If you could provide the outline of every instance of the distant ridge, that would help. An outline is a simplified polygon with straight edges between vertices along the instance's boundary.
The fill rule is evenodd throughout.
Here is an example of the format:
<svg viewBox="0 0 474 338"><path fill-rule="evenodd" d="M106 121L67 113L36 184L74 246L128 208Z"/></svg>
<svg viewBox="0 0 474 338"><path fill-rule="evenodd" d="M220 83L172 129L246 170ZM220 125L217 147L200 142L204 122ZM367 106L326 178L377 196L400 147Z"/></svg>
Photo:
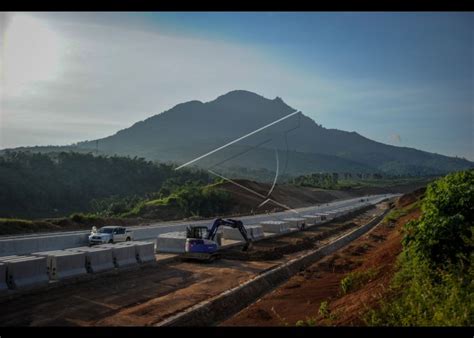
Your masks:
<svg viewBox="0 0 474 338"><path fill-rule="evenodd" d="M464 159L440 155L405 147L392 146L371 140L357 133L325 128L300 112L297 119L292 118L261 133L227 148L223 151L194 164L207 168L223 161L222 168L242 167L257 169L275 170L275 151L279 153L279 158L285 166L286 173L294 175L315 172L383 173L397 175L436 175L474 167L474 163ZM100 153L143 157L147 159L181 164L269 123L296 111L279 97L269 99L247 90L234 90L205 103L194 100L179 104L168 110L139 122L110 136L98 140ZM17 148L17 150L50 151L71 150L85 152L95 150L96 140L79 142L76 146L52 147L37 147ZM262 143L258 148L254 146ZM268 139L272 140L264 143Z"/></svg>

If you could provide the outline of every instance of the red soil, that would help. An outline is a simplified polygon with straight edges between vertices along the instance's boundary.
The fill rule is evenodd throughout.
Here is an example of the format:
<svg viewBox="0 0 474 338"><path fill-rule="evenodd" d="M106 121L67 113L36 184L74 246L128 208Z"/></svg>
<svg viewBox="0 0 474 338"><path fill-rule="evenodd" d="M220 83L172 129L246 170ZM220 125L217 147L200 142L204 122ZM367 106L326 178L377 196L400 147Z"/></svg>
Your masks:
<svg viewBox="0 0 474 338"><path fill-rule="evenodd" d="M395 271L396 259L402 248L401 243L402 235L400 231L403 224L412 219L419 217L420 211L416 210L411 213L399 219L395 225L379 225L371 231L339 251L312 265L282 285L253 304L221 324L223 326L270 326L293 325L299 320L310 318L316 319L316 325L359 326L364 324L363 316L368 309L376 307L381 297L387 294L390 282ZM340 282L347 274L353 271L366 271L370 269L376 271L376 275L360 288L345 295L341 291ZM330 319L321 317L318 313L320 305L323 301L327 301L332 315Z"/></svg>

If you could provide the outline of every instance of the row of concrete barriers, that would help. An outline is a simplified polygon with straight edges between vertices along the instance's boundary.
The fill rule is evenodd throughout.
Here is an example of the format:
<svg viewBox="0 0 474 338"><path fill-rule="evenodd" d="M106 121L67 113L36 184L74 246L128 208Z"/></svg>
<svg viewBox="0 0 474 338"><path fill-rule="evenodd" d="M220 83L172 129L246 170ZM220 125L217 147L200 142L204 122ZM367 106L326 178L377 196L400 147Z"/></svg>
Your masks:
<svg viewBox="0 0 474 338"><path fill-rule="evenodd" d="M0 257L0 290L29 288L48 284L50 280L56 281L87 274L88 273L96 273L141 263L156 261L154 243L150 242L131 241L115 244L109 244L91 247L80 247L68 249L33 253L26 256L6 256Z"/></svg>
<svg viewBox="0 0 474 338"><path fill-rule="evenodd" d="M344 207L322 213L318 213L296 217L286 218L279 220L262 221L257 225L245 225L248 235L252 241L257 241L265 238L265 233L271 234L280 234L289 232L293 230L301 230L307 226L312 226L325 223L337 218L365 207L369 205L366 201L356 206ZM185 250L186 232L180 231L176 231L158 235L156 239L156 251L162 253L183 253ZM217 243L221 246L222 239L242 241L243 237L237 229L225 226L218 230L217 239Z"/></svg>

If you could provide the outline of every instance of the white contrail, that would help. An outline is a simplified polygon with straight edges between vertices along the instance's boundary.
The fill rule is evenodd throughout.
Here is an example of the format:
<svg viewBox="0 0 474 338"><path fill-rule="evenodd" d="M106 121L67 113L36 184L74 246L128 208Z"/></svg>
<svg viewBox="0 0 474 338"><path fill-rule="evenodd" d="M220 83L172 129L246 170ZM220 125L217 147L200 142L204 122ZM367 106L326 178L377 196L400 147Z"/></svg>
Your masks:
<svg viewBox="0 0 474 338"><path fill-rule="evenodd" d="M265 129L290 117L300 112L298 111L294 112L281 118L262 127L245 135L226 144L211 151L192 160L176 168L175 170L178 170L191 164L216 152L225 148L248 137Z"/></svg>
<svg viewBox="0 0 474 338"><path fill-rule="evenodd" d="M278 151L279 150L275 149L276 161L277 165L276 170L276 174L271 188L267 195L268 198L271 194L276 184L277 179L279 174L279 160Z"/></svg>

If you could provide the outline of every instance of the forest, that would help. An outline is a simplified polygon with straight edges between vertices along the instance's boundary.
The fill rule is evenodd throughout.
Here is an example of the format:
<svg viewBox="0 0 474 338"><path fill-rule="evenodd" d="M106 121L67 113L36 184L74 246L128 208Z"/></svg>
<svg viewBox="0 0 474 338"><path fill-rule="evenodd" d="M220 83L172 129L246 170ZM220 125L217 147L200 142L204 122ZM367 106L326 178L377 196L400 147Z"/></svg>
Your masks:
<svg viewBox="0 0 474 338"><path fill-rule="evenodd" d="M19 217L23 218L60 217L69 215L75 212L90 212L102 205L101 201L105 199L138 198L147 198L149 194L155 195L163 188L162 194L169 193L174 187L190 184L190 183L204 185L215 182L213 178L203 171L182 169L177 171L173 165L147 161L142 158L134 158L111 156L98 156L69 152L50 153L46 154L25 152L6 152L0 159L0 217Z"/></svg>

